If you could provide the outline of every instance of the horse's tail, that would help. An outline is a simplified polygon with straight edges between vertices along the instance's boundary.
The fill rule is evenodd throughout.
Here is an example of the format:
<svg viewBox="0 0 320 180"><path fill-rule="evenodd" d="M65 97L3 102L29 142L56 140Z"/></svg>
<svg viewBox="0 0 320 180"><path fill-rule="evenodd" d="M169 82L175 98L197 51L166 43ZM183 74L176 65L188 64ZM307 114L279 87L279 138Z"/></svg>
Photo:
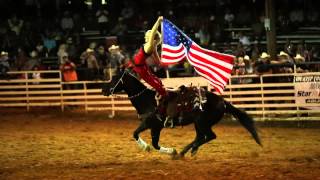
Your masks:
<svg viewBox="0 0 320 180"><path fill-rule="evenodd" d="M255 126L253 119L245 112L235 107L231 104L229 102L225 101L226 109L228 113L230 113L237 118L242 125L249 131L254 139L255 139L256 143L262 146L262 144L260 138L256 129Z"/></svg>

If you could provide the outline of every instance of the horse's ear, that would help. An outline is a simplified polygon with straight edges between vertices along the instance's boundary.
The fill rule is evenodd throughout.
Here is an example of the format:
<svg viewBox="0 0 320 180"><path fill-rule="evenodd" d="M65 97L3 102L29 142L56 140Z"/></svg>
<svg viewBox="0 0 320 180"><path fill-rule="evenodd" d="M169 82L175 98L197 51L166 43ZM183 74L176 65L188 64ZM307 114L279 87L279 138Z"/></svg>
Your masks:
<svg viewBox="0 0 320 180"><path fill-rule="evenodd" d="M182 84L179 88L180 93L184 93L186 91L186 87L183 85Z"/></svg>

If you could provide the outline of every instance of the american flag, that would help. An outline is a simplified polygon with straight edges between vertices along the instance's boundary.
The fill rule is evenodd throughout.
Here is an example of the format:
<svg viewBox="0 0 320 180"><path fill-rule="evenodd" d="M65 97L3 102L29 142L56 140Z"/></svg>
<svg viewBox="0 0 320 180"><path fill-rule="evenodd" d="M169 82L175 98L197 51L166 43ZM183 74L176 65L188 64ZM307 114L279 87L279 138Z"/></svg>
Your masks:
<svg viewBox="0 0 320 180"><path fill-rule="evenodd" d="M163 41L162 48L161 59L162 63L169 65L177 63L185 59L193 66L196 72L207 80L214 87L217 92L222 93L225 86L230 78L233 67L234 56L213 51L202 48L193 41L179 29L171 22L167 19L163 19L162 30Z"/></svg>

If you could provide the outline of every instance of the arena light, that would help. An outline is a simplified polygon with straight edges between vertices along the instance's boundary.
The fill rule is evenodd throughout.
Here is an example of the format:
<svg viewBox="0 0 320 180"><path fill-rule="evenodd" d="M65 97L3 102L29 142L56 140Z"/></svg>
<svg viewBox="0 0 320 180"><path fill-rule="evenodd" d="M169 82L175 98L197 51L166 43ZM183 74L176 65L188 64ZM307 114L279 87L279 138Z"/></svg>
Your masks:
<svg viewBox="0 0 320 180"><path fill-rule="evenodd" d="M107 3L107 1L105 0L101 0L101 4L104 5L108 4Z"/></svg>

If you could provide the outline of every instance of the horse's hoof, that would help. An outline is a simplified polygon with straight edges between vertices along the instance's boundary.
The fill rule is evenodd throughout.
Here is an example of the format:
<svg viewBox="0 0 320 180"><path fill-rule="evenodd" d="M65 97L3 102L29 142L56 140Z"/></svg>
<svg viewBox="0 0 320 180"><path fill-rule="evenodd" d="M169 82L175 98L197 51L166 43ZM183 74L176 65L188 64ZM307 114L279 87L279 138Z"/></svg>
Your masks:
<svg viewBox="0 0 320 180"><path fill-rule="evenodd" d="M150 145L147 145L144 149L144 151L149 152L151 151L151 149Z"/></svg>
<svg viewBox="0 0 320 180"><path fill-rule="evenodd" d="M172 155L172 160L179 160L184 159L185 155L184 157L184 154L179 153L179 154Z"/></svg>
<svg viewBox="0 0 320 180"><path fill-rule="evenodd" d="M198 149L192 149L191 154L192 158L193 157L197 154Z"/></svg>

